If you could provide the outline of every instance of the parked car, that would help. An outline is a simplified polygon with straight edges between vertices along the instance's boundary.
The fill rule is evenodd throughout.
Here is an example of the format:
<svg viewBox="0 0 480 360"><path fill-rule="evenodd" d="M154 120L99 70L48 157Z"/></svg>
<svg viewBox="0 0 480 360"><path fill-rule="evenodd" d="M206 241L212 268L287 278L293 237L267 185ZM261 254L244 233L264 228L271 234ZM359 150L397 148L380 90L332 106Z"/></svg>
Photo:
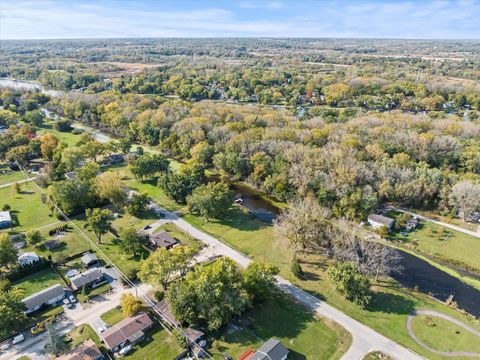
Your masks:
<svg viewBox="0 0 480 360"><path fill-rule="evenodd" d="M74 294L73 296L72 294L68 296L69 301L73 304L77 302L77 300L74 296Z"/></svg>
<svg viewBox="0 0 480 360"><path fill-rule="evenodd" d="M12 345L18 344L19 343L25 340L25 338L23 334L21 332L20 334L14 337L12 341Z"/></svg>
<svg viewBox="0 0 480 360"><path fill-rule="evenodd" d="M0 351L5 351L9 349L10 347L10 343L6 343L0 346Z"/></svg>
<svg viewBox="0 0 480 360"><path fill-rule="evenodd" d="M73 308L73 304L68 300L70 299L63 299L63 303L66 307L70 309Z"/></svg>

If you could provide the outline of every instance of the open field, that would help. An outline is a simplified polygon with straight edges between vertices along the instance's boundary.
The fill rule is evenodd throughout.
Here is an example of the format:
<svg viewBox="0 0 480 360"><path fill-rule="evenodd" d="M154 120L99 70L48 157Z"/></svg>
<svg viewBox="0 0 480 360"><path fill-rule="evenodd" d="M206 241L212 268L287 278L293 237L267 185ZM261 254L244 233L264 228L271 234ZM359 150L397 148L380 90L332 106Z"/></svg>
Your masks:
<svg viewBox="0 0 480 360"><path fill-rule="evenodd" d="M45 269L25 277L11 284L13 287L22 289L24 292L24 296L26 297L56 284L64 285L61 279L50 269Z"/></svg>
<svg viewBox="0 0 480 360"><path fill-rule="evenodd" d="M16 233L25 231L29 229L34 229L59 221L56 217L50 214L47 206L41 202L41 195L32 183L25 183L21 185L21 192L17 194L13 192L11 187L0 188L0 198L2 202L2 206L8 203L11 207L12 220L15 226L10 230Z"/></svg>
<svg viewBox="0 0 480 360"><path fill-rule="evenodd" d="M7 184L13 182L20 181L18 180L23 180L24 178L23 174L19 171L13 171L4 163L0 163L0 185Z"/></svg>
<svg viewBox="0 0 480 360"><path fill-rule="evenodd" d="M351 340L347 332L336 325L316 319L307 311L283 295L279 295L264 303L256 306L244 314L238 323L238 328L229 328L213 342L212 352L215 358L222 359L221 355L222 351L236 359L249 348L256 350L266 341L272 337L279 339L290 351L288 358L292 360L312 359L337 359L347 349Z"/></svg>
<svg viewBox="0 0 480 360"><path fill-rule="evenodd" d="M280 275L339 309L355 319L374 329L380 333L430 359L441 359L441 357L431 354L419 346L409 337L405 326L407 317L414 309L430 309L439 311L458 318L472 326L480 326L458 312L421 294L400 287L392 282L381 281L373 287L372 302L365 310L342 297L335 290L331 282L327 279L326 272L330 261L321 256L309 254L301 255L299 259L306 276L302 280L294 278L290 271L290 262L291 256L285 246L280 246L274 235L273 228L253 219L247 214L233 207L224 220L207 222L200 218L189 214L185 216L186 220L248 255L254 259L271 263L280 267Z"/></svg>
<svg viewBox="0 0 480 360"><path fill-rule="evenodd" d="M66 143L69 147L74 147L80 138L80 136L76 134L74 134L70 132L61 132L57 130L53 129L52 122L44 124L39 132L40 135L48 133L52 134L56 137L61 141Z"/></svg>
<svg viewBox="0 0 480 360"><path fill-rule="evenodd" d="M420 315L413 317L412 324L412 329L416 337L422 342L433 349L446 352L461 351L476 352L480 354L480 338L463 328L445 319L433 316Z"/></svg>

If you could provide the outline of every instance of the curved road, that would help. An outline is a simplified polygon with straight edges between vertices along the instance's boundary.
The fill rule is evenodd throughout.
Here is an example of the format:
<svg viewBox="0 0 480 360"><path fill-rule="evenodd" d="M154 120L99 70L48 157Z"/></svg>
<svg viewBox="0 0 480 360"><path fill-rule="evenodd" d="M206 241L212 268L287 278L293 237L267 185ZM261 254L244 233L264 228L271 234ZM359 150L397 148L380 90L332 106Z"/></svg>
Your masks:
<svg viewBox="0 0 480 360"><path fill-rule="evenodd" d="M449 352L441 351L431 348L418 339L414 333L412 329L412 325L411 323L414 317L418 315L427 315L435 317L438 317L451 322L461 327L475 335L480 338L480 332L471 327L457 319L442 313L430 310L418 310L408 316L406 325L407 331L414 341L420 346L431 352L441 356L452 357L458 357L462 356L467 357L480 357L480 353L476 352L456 351Z"/></svg>
<svg viewBox="0 0 480 360"><path fill-rule="evenodd" d="M284 292L292 296L298 301L322 317L328 318L344 327L353 336L352 345L342 358L344 360L361 360L368 353L374 351L380 351L384 353L389 354L392 358L400 360L419 360L423 358L408 349L398 344L357 321L323 301L297 287L281 277L277 277L277 286ZM180 218L175 214L164 209L155 204L151 204L150 208L158 214L163 214L164 218L151 225L153 229L167 222L172 222L185 232L209 246L212 256L216 255L220 255L229 257L243 267L247 267L252 260L210 235L196 228L186 221Z"/></svg>

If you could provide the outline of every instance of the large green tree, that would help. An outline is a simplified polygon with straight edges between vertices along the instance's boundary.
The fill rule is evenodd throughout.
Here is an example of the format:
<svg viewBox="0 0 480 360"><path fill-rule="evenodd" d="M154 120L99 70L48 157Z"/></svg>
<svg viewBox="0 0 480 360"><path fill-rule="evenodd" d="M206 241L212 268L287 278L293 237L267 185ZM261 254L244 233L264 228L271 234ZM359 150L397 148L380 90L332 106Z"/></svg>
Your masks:
<svg viewBox="0 0 480 360"><path fill-rule="evenodd" d="M334 285L336 290L343 295L347 299L363 307L369 304L371 298L369 290L370 286L370 282L366 276L362 274L353 262L345 262L330 267L327 271L328 278Z"/></svg>
<svg viewBox="0 0 480 360"><path fill-rule="evenodd" d="M161 154L152 154L148 153L138 157L129 164L129 168L132 173L136 179L142 181L151 179L155 174L164 172L168 170L169 165L169 161L166 157Z"/></svg>
<svg viewBox="0 0 480 360"><path fill-rule="evenodd" d="M17 260L17 251L12 242L8 233L0 233L0 266L8 266L16 262Z"/></svg>
<svg viewBox="0 0 480 360"><path fill-rule="evenodd" d="M25 306L21 300L24 298L24 294L22 290L17 288L12 289L7 291L0 291L0 336L3 338L12 334L15 330L19 329L24 322L26 318L25 313L24 315Z"/></svg>
<svg viewBox="0 0 480 360"><path fill-rule="evenodd" d="M205 182L206 180L203 166L194 163L192 164L186 164L181 167L178 172L172 171L168 171L159 178L158 184L168 196L172 198L178 203L185 204L187 196L191 194L194 189Z"/></svg>
<svg viewBox="0 0 480 360"><path fill-rule="evenodd" d="M243 274L245 288L249 293L253 302L260 302L266 300L274 291L276 282L275 277L279 272L279 268L273 265L254 261L246 269Z"/></svg>
<svg viewBox="0 0 480 360"><path fill-rule="evenodd" d="M231 206L233 198L233 192L229 188L227 183L212 183L214 182L208 184L199 186L193 190L192 194L187 197L187 202L189 209L193 213L198 214L207 218L220 218L228 209Z"/></svg>
<svg viewBox="0 0 480 360"><path fill-rule="evenodd" d="M125 253L130 254L134 256L142 251L143 247L142 246L142 237L137 233L136 229L132 227L126 228L120 228L120 245Z"/></svg>
<svg viewBox="0 0 480 360"><path fill-rule="evenodd" d="M95 234L99 243L101 243L101 239L102 235L106 234L111 228L111 224L113 219L112 212L107 209L102 209L96 208L94 209L86 209L86 217L87 223L92 230Z"/></svg>

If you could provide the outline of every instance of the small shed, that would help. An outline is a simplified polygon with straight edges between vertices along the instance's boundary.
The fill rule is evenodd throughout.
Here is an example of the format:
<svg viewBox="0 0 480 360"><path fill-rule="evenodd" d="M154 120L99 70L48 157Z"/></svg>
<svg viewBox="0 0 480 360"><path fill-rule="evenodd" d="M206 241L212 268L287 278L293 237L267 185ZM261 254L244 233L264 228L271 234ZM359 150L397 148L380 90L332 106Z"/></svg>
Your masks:
<svg viewBox="0 0 480 360"><path fill-rule="evenodd" d="M0 229L3 229L12 227L12 222L11 215L9 211L0 211Z"/></svg>
<svg viewBox="0 0 480 360"><path fill-rule="evenodd" d="M89 252L87 252L82 256L82 260L83 264L87 267L94 265L98 263L98 258L96 255Z"/></svg>

